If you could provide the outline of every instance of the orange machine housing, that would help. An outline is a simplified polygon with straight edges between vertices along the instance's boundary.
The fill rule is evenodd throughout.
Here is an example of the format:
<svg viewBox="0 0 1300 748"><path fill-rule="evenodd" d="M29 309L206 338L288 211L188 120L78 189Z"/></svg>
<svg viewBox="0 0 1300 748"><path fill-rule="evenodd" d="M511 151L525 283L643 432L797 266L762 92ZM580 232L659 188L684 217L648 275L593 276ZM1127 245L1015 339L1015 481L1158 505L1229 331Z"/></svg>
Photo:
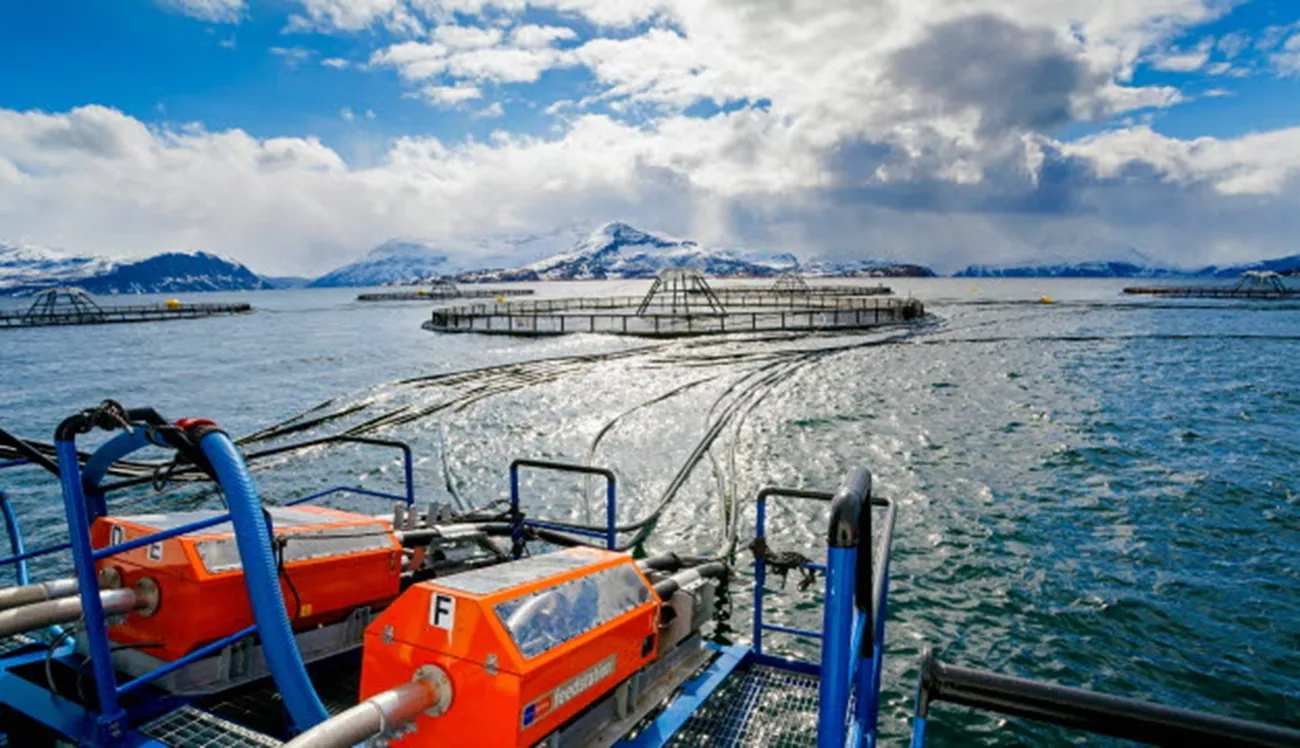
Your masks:
<svg viewBox="0 0 1300 748"><path fill-rule="evenodd" d="M391 744L403 746L528 746L537 742L655 658L661 601L629 555L588 548L574 548L454 575L412 586L368 627L364 636L361 699L411 681L419 667L432 663L446 671L452 683L453 699L444 715L417 717L414 732Z"/></svg>
<svg viewBox="0 0 1300 748"><path fill-rule="evenodd" d="M101 560L99 568L113 567L121 576L123 586L131 587L143 577L152 578L159 588L159 606L152 613L133 611L123 622L110 628L110 638L118 643L155 644L144 651L165 660L173 660L205 644L240 631L254 623L233 531L228 523L159 542ZM280 587L296 629L341 620L357 607L384 605L399 594L402 549L391 532L391 525L381 519L324 507L269 508L274 534L285 537ZM95 520L91 530L92 545L101 548L216 515L212 510L164 514L106 517Z"/></svg>

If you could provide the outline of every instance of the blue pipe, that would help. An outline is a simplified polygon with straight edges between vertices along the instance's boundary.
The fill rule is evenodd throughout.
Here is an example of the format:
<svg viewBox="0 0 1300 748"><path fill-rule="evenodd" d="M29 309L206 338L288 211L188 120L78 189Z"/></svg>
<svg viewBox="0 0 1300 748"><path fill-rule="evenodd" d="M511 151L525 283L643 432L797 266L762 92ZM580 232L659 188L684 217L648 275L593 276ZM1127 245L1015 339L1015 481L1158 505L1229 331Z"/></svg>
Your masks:
<svg viewBox="0 0 1300 748"><path fill-rule="evenodd" d="M911 748L923 748L925 741L925 735L927 719L923 717L918 716L913 719L912 739L910 744Z"/></svg>
<svg viewBox="0 0 1300 748"><path fill-rule="evenodd" d="M611 476L607 481L607 494L606 498L607 506L607 548L612 551L617 549L617 532L616 517L617 513L616 492L615 480Z"/></svg>
<svg viewBox="0 0 1300 748"><path fill-rule="evenodd" d="M511 464L509 472L512 518L512 558L517 559L522 557L524 545L523 536L524 523L519 514L520 499L518 470L516 465Z"/></svg>
<svg viewBox="0 0 1300 748"><path fill-rule="evenodd" d="M4 492L0 490L0 510L3 514L11 547L11 553L18 559L15 563L16 582L18 586L25 586L29 584L30 580L25 548L20 527L17 518L10 501Z"/></svg>
<svg viewBox="0 0 1300 748"><path fill-rule="evenodd" d="M858 653L853 651L855 607L854 601L857 547L830 547L828 551L826 598L824 606L823 641L819 690L818 748L844 748L847 731L847 719L850 684Z"/></svg>
<svg viewBox="0 0 1300 748"><path fill-rule="evenodd" d="M762 654L764 624L763 623L763 605L766 563L758 554L754 554L754 576L752 645L757 654ZM756 538L765 538L766 510L766 500L760 491L756 509Z"/></svg>
<svg viewBox="0 0 1300 748"><path fill-rule="evenodd" d="M141 426L128 431L119 433L100 446L87 460L83 468L83 484L88 494L88 499L96 504L91 509L93 517L106 515L103 493L98 487L114 463L139 449L152 445L164 446L150 439L150 432Z"/></svg>
<svg viewBox="0 0 1300 748"><path fill-rule="evenodd" d="M114 745L121 739L125 712L118 702L113 664L89 531L86 500L81 479L80 463L74 438L56 438L56 450L65 509L69 528L69 536L82 606L85 633L99 702L99 715L96 721L97 733L93 745ZM73 430L65 422L58 430L57 437Z"/></svg>
<svg viewBox="0 0 1300 748"><path fill-rule="evenodd" d="M260 498L242 457L226 434L212 429L200 438L199 446L210 462L227 500L244 574L245 583L269 668L294 725L298 731L306 730L327 719L328 714L309 679L291 628L272 551L270 534Z"/></svg>

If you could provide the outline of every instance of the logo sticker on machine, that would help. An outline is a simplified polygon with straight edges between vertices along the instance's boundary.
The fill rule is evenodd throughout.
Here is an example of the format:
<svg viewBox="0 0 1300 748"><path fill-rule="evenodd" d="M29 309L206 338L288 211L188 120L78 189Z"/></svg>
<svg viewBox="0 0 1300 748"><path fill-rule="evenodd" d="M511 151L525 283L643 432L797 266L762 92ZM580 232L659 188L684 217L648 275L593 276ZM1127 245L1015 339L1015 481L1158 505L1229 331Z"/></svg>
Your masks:
<svg viewBox="0 0 1300 748"><path fill-rule="evenodd" d="M616 669L616 655L612 655L588 669L564 682L554 690L543 695L526 706L522 714L522 727L527 728L554 710L560 707L615 673Z"/></svg>
<svg viewBox="0 0 1300 748"><path fill-rule="evenodd" d="M429 619L429 624L434 627L441 628L450 632L454 626L456 598L448 595L435 593L430 600Z"/></svg>
<svg viewBox="0 0 1300 748"><path fill-rule="evenodd" d="M157 542L149 545L147 549L147 556L148 560L158 562L162 561L163 557L163 542Z"/></svg>

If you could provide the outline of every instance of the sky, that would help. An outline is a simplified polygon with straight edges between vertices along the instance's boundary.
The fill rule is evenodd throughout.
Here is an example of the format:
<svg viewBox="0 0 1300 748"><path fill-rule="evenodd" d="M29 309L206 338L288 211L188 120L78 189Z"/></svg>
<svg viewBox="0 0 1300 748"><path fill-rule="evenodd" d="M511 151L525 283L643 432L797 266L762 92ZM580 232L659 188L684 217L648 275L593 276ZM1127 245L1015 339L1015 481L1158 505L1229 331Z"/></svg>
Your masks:
<svg viewBox="0 0 1300 748"><path fill-rule="evenodd" d="M888 258L952 271L968 264L1120 259L1192 267L1300 253L1300 2L1293 0L112 0L0 1L0 239L118 257L197 249L230 256L266 274L319 275L396 236L426 240L464 265L534 245L517 239L617 220L722 247L789 252L811 259Z"/></svg>

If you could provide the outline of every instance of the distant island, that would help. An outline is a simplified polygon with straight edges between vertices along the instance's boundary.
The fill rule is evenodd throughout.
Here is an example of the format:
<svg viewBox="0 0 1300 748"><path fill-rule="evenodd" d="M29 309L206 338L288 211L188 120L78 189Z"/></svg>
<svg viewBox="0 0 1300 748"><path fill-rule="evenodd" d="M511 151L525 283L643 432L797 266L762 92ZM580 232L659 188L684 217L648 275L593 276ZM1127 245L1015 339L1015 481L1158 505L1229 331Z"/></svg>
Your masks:
<svg viewBox="0 0 1300 748"><path fill-rule="evenodd" d="M953 277L972 278L1195 278L1234 279L1249 271L1270 271L1285 275L1300 275L1300 254L1270 260L1226 267L1210 266L1194 270L1187 270L1158 266L1140 265L1128 262L1088 262L1061 264L1037 264L1000 266L980 265L971 265L955 273Z"/></svg>

